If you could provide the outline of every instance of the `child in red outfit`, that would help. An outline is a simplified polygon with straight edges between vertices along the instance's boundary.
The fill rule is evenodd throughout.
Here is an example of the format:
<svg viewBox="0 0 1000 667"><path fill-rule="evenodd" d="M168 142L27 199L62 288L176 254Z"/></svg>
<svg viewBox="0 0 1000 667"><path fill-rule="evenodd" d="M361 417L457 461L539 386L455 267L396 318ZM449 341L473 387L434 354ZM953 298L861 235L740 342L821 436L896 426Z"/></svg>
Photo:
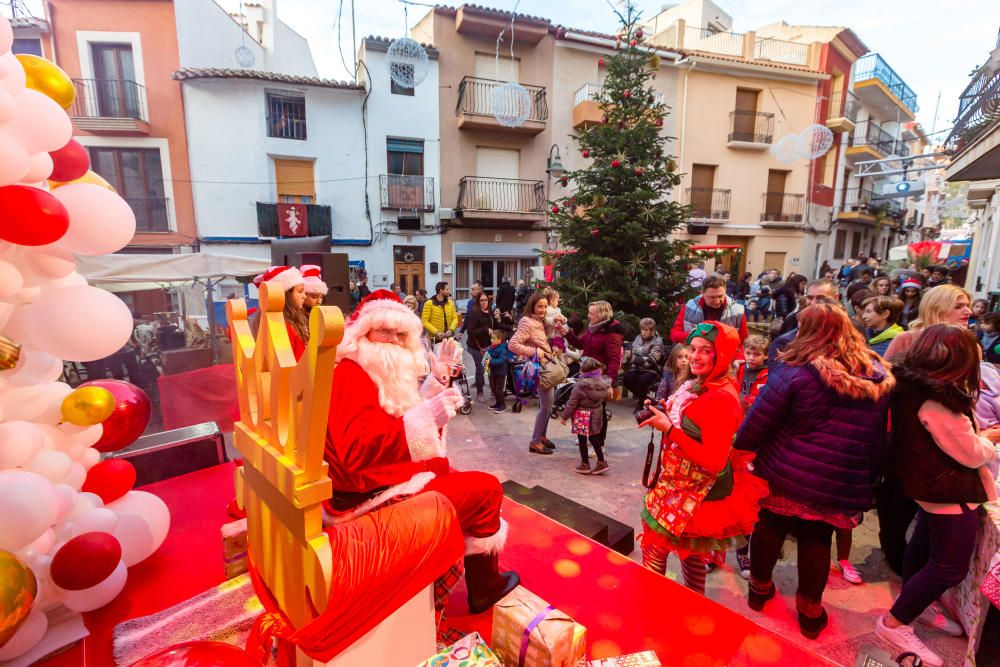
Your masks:
<svg viewBox="0 0 1000 667"><path fill-rule="evenodd" d="M739 335L733 327L717 322L705 322L696 327L688 336L690 371L694 377L680 386L668 400L662 403L662 411L650 405L653 416L639 426L653 426L664 433L655 484L647 494L641 515L646 528L642 536L643 564L663 575L668 554L674 551L681 559L685 585L702 594L705 588L705 564L713 552L726 550L735 544L740 544L756 523L760 499L768 493L767 484L749 473L748 466L753 457L732 449L732 441L742 419L743 412L738 390L730 374L730 368L740 346Z"/></svg>

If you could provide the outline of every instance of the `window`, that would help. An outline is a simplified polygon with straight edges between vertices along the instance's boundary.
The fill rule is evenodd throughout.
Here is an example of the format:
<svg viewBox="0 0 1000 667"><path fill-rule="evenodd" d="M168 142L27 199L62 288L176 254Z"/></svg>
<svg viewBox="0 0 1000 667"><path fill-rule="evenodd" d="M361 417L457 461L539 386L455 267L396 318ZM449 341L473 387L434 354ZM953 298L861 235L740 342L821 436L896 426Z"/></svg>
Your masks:
<svg viewBox="0 0 1000 667"><path fill-rule="evenodd" d="M833 258L838 259L844 258L844 254L846 247L846 240L847 232L843 229L839 229L836 234Z"/></svg>
<svg viewBox="0 0 1000 667"><path fill-rule="evenodd" d="M279 203L295 203L310 204L314 203L315 197L314 165L311 160L274 159L277 198Z"/></svg>
<svg viewBox="0 0 1000 667"><path fill-rule="evenodd" d="M159 149L90 147L89 151L93 170L108 181L127 202L136 215L136 232L170 232Z"/></svg>
<svg viewBox="0 0 1000 667"><path fill-rule="evenodd" d="M424 142L417 140L407 140L388 138L387 143L387 173L392 174L414 176L424 176L423 156L424 150Z"/></svg>
<svg viewBox="0 0 1000 667"><path fill-rule="evenodd" d="M307 140L306 123L306 110L304 97L281 94L269 93L266 95L267 101L267 114L268 136L287 139Z"/></svg>
<svg viewBox="0 0 1000 667"><path fill-rule="evenodd" d="M17 54L28 54L43 57L41 42L40 38L15 38L12 47L12 53Z"/></svg>
<svg viewBox="0 0 1000 667"><path fill-rule="evenodd" d="M131 44L91 44L91 52L94 69L94 93L97 100L98 110L101 117L142 118L141 109L140 92L137 83L132 48Z"/></svg>
<svg viewBox="0 0 1000 667"><path fill-rule="evenodd" d="M861 252L861 246L862 236L861 232L855 231L852 236L852 244L851 257L856 258L860 256Z"/></svg>
<svg viewBox="0 0 1000 667"><path fill-rule="evenodd" d="M495 296L495 291L503 277L509 278L512 285L516 285L518 279L527 277L533 266L537 265L537 260L533 258L503 257L497 258L482 258L458 257L455 264L454 283L451 288L457 305L464 307L470 297L470 287L473 282L480 282L491 297Z"/></svg>
<svg viewBox="0 0 1000 667"><path fill-rule="evenodd" d="M410 87L406 87L399 85L390 76L390 86L391 94L396 95L414 96L414 88ZM395 64L392 66L399 68L405 76L413 77L413 65L408 65Z"/></svg>

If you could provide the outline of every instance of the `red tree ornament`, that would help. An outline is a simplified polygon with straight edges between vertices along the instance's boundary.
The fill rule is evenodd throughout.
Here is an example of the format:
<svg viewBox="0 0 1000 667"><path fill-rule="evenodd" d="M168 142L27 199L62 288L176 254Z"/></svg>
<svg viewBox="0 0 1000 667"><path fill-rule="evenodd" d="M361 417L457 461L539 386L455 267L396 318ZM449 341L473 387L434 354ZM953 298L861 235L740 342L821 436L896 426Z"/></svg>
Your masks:
<svg viewBox="0 0 1000 667"><path fill-rule="evenodd" d="M611 161L611 166L612 168L616 168L620 167L621 164L619 160L615 159Z"/></svg>
<svg viewBox="0 0 1000 667"><path fill-rule="evenodd" d="M643 29L638 29L635 34L635 35L637 39L642 39L644 34L642 30Z"/></svg>
<svg viewBox="0 0 1000 667"><path fill-rule="evenodd" d="M582 157L587 158L590 156L590 151L586 149L585 148L582 152Z"/></svg>
<svg viewBox="0 0 1000 667"><path fill-rule="evenodd" d="M553 214L558 214L560 210L558 206L556 205L554 205L551 210Z"/></svg>
<svg viewBox="0 0 1000 667"><path fill-rule="evenodd" d="M635 171L636 175L641 175L645 172L642 166L636 166Z"/></svg>
<svg viewBox="0 0 1000 667"><path fill-rule="evenodd" d="M598 62L599 66L604 66L604 61L603 57L600 57Z"/></svg>
<svg viewBox="0 0 1000 667"><path fill-rule="evenodd" d="M623 97L627 99L628 98L630 98L631 94L630 90L627 89L623 91Z"/></svg>
<svg viewBox="0 0 1000 667"><path fill-rule="evenodd" d="M598 228L594 227L596 228L592 228L591 232L592 236L596 236L595 237L599 234L599 232Z"/></svg>
<svg viewBox="0 0 1000 667"><path fill-rule="evenodd" d="M564 178L560 179L560 184L564 187L566 187L568 184L568 180L567 178Z"/></svg>
<svg viewBox="0 0 1000 667"><path fill-rule="evenodd" d="M637 46L637 40L633 39L630 42L630 46L633 47Z"/></svg>
<svg viewBox="0 0 1000 667"><path fill-rule="evenodd" d="M651 300L649 305L651 309L657 310L656 309L658 308L658 304L655 300Z"/></svg>
<svg viewBox="0 0 1000 667"><path fill-rule="evenodd" d="M656 126L658 127L662 127L663 125L663 119L661 118L657 118L656 121Z"/></svg>

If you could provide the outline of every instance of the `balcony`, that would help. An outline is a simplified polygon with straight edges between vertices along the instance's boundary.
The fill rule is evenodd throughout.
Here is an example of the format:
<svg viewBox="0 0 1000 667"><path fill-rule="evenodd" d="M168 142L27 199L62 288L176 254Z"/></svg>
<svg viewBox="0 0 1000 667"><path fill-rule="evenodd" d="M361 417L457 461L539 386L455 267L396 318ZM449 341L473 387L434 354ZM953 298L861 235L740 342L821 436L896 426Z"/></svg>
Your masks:
<svg viewBox="0 0 1000 667"><path fill-rule="evenodd" d="M320 236L332 234L332 218L330 206L306 204L307 216L307 236ZM256 202L258 233L260 238L280 238L280 230L276 203L268 203Z"/></svg>
<svg viewBox="0 0 1000 667"><path fill-rule="evenodd" d="M794 42L766 37L755 37L754 46L754 59L801 66L809 66L809 44Z"/></svg>
<svg viewBox="0 0 1000 667"><path fill-rule="evenodd" d="M909 155L909 148L902 139L897 139L890 133L884 130L871 120L867 120L857 125L855 129L851 134L850 145L847 151L847 158L852 161L867 160L877 160L892 156L905 157Z"/></svg>
<svg viewBox="0 0 1000 667"><path fill-rule="evenodd" d="M916 95L895 71L877 53L870 53L857 60L853 68L854 91L865 104L876 109L884 110L884 119L894 119L897 111L902 112L906 120L914 120L918 109Z"/></svg>
<svg viewBox="0 0 1000 667"><path fill-rule="evenodd" d="M790 194L782 192L762 192L763 210L760 217L761 223L770 226L797 226L802 224L805 198L804 194Z"/></svg>
<svg viewBox="0 0 1000 667"><path fill-rule="evenodd" d="M543 181L467 176L459 181L459 193L455 212L457 217L465 221L494 221L503 220L532 222L544 219L545 195Z"/></svg>
<svg viewBox="0 0 1000 667"><path fill-rule="evenodd" d="M1000 133L997 129L1000 118L1000 71L984 66L972 79L960 97L959 111L953 128L946 141L947 148L955 153L947 172L948 181L996 179L1000 174Z"/></svg>
<svg viewBox="0 0 1000 667"><path fill-rule="evenodd" d="M826 127L835 132L849 132L855 129L857 121L857 111L859 104L857 96L851 91L837 90L830 95L827 118L825 122Z"/></svg>
<svg viewBox="0 0 1000 667"><path fill-rule="evenodd" d="M727 147L734 148L756 150L767 150L773 141L774 114L743 110L735 110L730 113L730 131L728 137Z"/></svg>
<svg viewBox="0 0 1000 667"><path fill-rule="evenodd" d="M730 219L731 189L724 189L697 187L690 187L685 189L685 202L692 207L691 220L706 220L721 221Z"/></svg>
<svg viewBox="0 0 1000 667"><path fill-rule="evenodd" d="M69 114L79 130L83 130L96 134L113 135L148 136L150 131L144 87L132 81L119 79L73 79L76 95Z"/></svg>
<svg viewBox="0 0 1000 667"><path fill-rule="evenodd" d="M459 129L485 130L534 135L541 133L545 128L548 115L546 92L545 87L522 85L528 91L529 103L527 118L524 123L517 127L508 127L501 124L495 117L492 102L493 91L505 84L492 80L466 76L460 83L456 107L457 125ZM517 107L517 100L508 100L508 106L513 109Z"/></svg>
<svg viewBox="0 0 1000 667"><path fill-rule="evenodd" d="M433 177L386 174L381 174L380 179L380 200L382 209L422 211L433 211L435 207L434 182Z"/></svg>
<svg viewBox="0 0 1000 667"><path fill-rule="evenodd" d="M166 233L171 231L169 221L169 199L162 197L123 197L136 216L136 233Z"/></svg>
<svg viewBox="0 0 1000 667"><path fill-rule="evenodd" d="M873 193L870 189L854 187L846 189L842 209L837 215L838 221L859 223L874 226L876 219L872 209Z"/></svg>

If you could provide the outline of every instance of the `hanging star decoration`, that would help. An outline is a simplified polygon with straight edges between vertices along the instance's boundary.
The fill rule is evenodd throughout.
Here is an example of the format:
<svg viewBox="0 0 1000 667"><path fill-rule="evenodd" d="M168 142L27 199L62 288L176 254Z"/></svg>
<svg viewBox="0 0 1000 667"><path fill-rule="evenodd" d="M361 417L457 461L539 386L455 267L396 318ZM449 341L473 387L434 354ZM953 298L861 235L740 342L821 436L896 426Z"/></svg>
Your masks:
<svg viewBox="0 0 1000 667"><path fill-rule="evenodd" d="M636 273L645 268L648 259L637 253L628 260L625 265L626 271L630 276L634 276Z"/></svg>
<svg viewBox="0 0 1000 667"><path fill-rule="evenodd" d="M656 207L652 205L648 205L643 208L642 213L642 219L646 222L651 222L655 219L657 212Z"/></svg>

